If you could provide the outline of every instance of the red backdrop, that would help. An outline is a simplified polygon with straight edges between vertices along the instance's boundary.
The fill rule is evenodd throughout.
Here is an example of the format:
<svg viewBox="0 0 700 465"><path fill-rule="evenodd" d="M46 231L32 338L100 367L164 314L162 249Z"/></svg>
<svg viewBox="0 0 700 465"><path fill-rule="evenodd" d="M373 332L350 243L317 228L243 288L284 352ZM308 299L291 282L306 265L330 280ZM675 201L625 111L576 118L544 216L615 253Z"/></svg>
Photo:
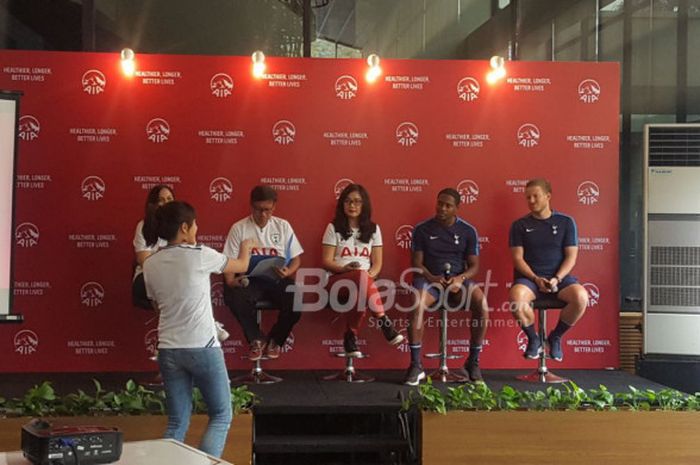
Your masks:
<svg viewBox="0 0 700 465"><path fill-rule="evenodd" d="M618 366L618 137L619 67L612 63L508 62L508 79L493 86L486 83L487 62L383 60L383 75L374 85L364 82L365 61L269 58L266 78L252 78L250 57L137 55L138 74L130 79L121 75L117 54L0 51L0 88L23 91L17 187L14 310L25 314L24 324L0 326L3 353L1 371L125 371L154 369L147 357L153 349L157 324L148 312L132 308L130 298L133 230L142 213L147 189L160 182L173 185L178 199L186 199L198 209L199 241L221 250L230 225L248 213L247 194L256 183L272 184L280 191L277 214L291 221L304 247L303 267L320 265L320 240L335 205L335 193L348 179L365 185L372 196L375 220L381 225L385 244L383 277L395 280L409 264L410 226L433 215L436 192L446 186L458 187L465 200L459 214L478 229L482 240L480 281L490 276L489 304L494 308L482 360L486 369L532 366L520 356L524 337L504 307L512 274L507 238L511 221L527 213L523 190L527 178L545 176L553 183L553 207L576 218L581 244L576 274L592 296L588 314L567 336L564 367L585 368ZM271 369L307 369L339 366L329 355L342 346L343 319L324 311L304 315L287 344L288 352L278 361L268 363ZM404 368L408 363L407 347L389 348L376 328L365 328L360 343L373 356L362 364L369 368ZM233 335L225 344L229 368L248 367L240 357L246 350L240 329L223 302L220 282L212 281L216 316ZM467 325L457 322L449 332L451 353L466 354L469 339ZM436 317L430 316L424 347L429 351L437 345ZM389 315L405 327L406 315L393 308Z"/></svg>

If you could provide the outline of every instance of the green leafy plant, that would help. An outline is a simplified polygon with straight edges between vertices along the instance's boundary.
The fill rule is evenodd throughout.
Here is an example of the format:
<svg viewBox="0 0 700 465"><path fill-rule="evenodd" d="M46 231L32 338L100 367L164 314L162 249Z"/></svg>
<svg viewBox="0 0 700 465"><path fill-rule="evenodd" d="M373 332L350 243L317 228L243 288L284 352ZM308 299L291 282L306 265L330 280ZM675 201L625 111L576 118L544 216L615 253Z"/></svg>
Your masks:
<svg viewBox="0 0 700 465"><path fill-rule="evenodd" d="M242 386L233 387L231 390L232 404L234 415L238 415L243 412L248 411L258 402L258 399L254 393L248 390L247 385L240 385Z"/></svg>

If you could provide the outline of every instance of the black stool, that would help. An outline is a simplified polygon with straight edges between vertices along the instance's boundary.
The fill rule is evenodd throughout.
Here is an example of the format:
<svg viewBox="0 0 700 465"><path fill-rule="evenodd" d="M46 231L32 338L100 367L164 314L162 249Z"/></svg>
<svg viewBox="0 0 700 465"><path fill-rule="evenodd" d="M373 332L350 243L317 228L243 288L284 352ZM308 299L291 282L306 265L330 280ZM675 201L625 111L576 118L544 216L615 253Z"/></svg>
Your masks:
<svg viewBox="0 0 700 465"><path fill-rule="evenodd" d="M344 381L350 383L368 383L374 381L373 377L364 374L355 370L354 365L354 359L360 359L369 358L369 355L360 352L360 355L351 355L344 353L333 354L336 357L345 359L345 368L341 372L323 377L324 380L329 381Z"/></svg>
<svg viewBox="0 0 700 465"><path fill-rule="evenodd" d="M263 355L262 358L254 361L252 369L248 374L234 378L232 381L237 383L254 384L272 384L282 381L282 378L265 373L262 368L262 360L269 360L268 356ZM262 312L266 310L275 310L274 305L268 301L261 300L256 302L256 320L259 328L262 321ZM249 358L248 354L241 357L244 358Z"/></svg>
<svg viewBox="0 0 700 465"><path fill-rule="evenodd" d="M547 324L546 319L546 311L551 310L563 309L567 303L553 296L533 300L535 301L531 302L532 309L537 311L539 323L538 324L538 336L543 350L538 359L538 368L530 374L517 376L517 379L523 381L545 383L561 383L568 382L568 379L558 376L548 370L546 363L547 354L545 349Z"/></svg>
<svg viewBox="0 0 700 465"><path fill-rule="evenodd" d="M439 340L439 352L435 353L425 354L425 357L432 359L438 358L440 363L439 368L429 375L433 381L439 381L445 383L463 383L468 381L468 378L458 374L449 371L447 364L447 360L462 358L458 355L447 355L447 330L449 307L448 305L442 305L439 310L441 313L441 330Z"/></svg>

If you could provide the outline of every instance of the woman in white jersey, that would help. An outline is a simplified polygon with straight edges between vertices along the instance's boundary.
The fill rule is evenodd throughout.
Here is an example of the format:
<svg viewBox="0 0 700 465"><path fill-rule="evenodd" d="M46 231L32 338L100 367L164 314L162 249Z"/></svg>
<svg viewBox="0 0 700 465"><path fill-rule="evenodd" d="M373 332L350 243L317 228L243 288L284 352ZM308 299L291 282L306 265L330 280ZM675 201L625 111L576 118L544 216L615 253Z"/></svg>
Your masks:
<svg viewBox="0 0 700 465"><path fill-rule="evenodd" d="M174 201L161 206L156 212L155 219L157 237L167 240L167 244L145 260L143 270L147 295L159 312L159 326L158 361L165 388L168 422L165 437L183 441L189 425L192 407L192 393L194 385L199 388L207 407L209 423L198 448L215 457L221 456L232 417L230 386L222 349L217 336L210 295L210 273L240 273L248 268L252 241L248 240L242 242L238 259L231 259L208 247L196 243L197 224L193 207L184 202ZM153 243L154 237L145 236L148 243Z"/></svg>
<svg viewBox="0 0 700 465"><path fill-rule="evenodd" d="M344 336L344 349L346 354L353 355L360 354L357 345L357 334L367 308L374 313L386 339L392 345L399 345L405 339L395 329L391 321L385 313L378 290L373 280L380 272L382 265L382 241L380 227L371 220L371 205L368 193L364 187L358 184L350 184L343 190L338 199L334 219L327 227L323 237L322 263L324 268L331 273L327 287L328 290L338 281L344 279L352 281L356 290L366 289L365 297L358 292L339 296L356 300L347 304L354 305L354 309L348 312L346 330Z"/></svg>

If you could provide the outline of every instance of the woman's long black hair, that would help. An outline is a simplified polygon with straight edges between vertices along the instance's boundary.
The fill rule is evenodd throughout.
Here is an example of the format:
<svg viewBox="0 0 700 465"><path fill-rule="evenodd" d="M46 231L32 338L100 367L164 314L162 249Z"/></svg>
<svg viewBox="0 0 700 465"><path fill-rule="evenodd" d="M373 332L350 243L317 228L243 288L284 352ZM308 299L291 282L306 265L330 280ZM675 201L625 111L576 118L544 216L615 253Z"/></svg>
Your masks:
<svg viewBox="0 0 700 465"><path fill-rule="evenodd" d="M143 235L149 248L157 243L159 237L156 228L155 213L159 206L159 195L161 190L168 189L174 197L174 192L171 187L163 184L160 184L153 187L149 192L146 201L143 222Z"/></svg>
<svg viewBox="0 0 700 465"><path fill-rule="evenodd" d="M359 219L360 242L368 243L375 232L377 226L371 219L372 210L369 195L365 188L359 184L349 184L341 193L338 199L333 224L336 232L340 234L346 240L353 234L344 211L344 205L345 201L352 192L356 192L360 194L363 202Z"/></svg>

